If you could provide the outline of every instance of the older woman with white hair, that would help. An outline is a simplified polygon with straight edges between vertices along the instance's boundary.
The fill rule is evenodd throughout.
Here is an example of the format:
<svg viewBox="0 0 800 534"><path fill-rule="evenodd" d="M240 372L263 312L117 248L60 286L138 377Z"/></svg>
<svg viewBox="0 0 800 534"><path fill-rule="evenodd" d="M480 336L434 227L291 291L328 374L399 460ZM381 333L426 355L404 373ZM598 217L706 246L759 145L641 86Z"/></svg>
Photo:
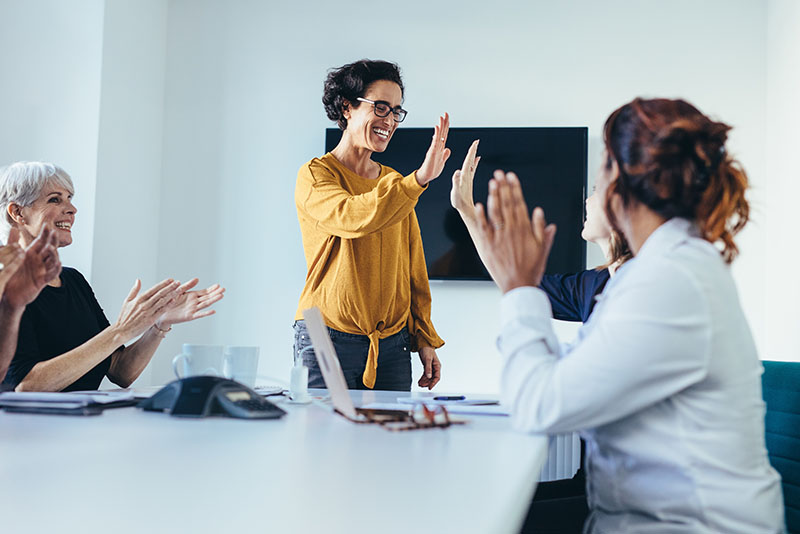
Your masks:
<svg viewBox="0 0 800 534"><path fill-rule="evenodd" d="M213 314L209 307L223 297L224 289L217 285L198 291L190 290L199 282L195 278L182 285L173 279L166 279L140 294L141 282L136 280L114 324L109 322L84 277L76 269L64 267L26 308L21 321L16 351L3 384L16 390L51 391L96 390L105 376L120 387L127 387L140 375L173 324L192 320ZM58 248L72 244L72 229L77 211L72 202L74 187L70 176L61 168L48 163L18 162L4 169L0 175L1 232L18 231L20 245L27 248L45 225L53 227ZM128 346L123 345L138 336L136 341Z"/></svg>

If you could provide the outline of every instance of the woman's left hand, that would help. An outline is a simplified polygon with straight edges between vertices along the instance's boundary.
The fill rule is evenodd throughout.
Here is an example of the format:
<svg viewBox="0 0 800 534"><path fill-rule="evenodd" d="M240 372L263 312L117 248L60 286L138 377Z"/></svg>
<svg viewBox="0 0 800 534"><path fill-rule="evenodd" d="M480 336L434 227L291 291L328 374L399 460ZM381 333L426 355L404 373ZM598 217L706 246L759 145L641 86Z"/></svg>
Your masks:
<svg viewBox="0 0 800 534"><path fill-rule="evenodd" d="M528 212L517 175L497 170L489 185L488 210L488 220L482 205L475 205L475 215L477 222L477 237L480 241L479 249L483 251L482 258L495 281L503 293L522 286L538 286L544 273L549 253L555 236L556 228L554 224L546 225L543 210L538 207L534 209L532 219L528 219Z"/></svg>
<svg viewBox="0 0 800 534"><path fill-rule="evenodd" d="M421 347L419 350L419 356L424 368L422 377L419 379L418 384L421 387L426 387L430 390L440 381L441 369L441 364L436 353L434 348L430 347Z"/></svg>
<svg viewBox="0 0 800 534"><path fill-rule="evenodd" d="M218 284L214 284L206 289L191 291L197 284L199 280L195 278L179 287L181 294L169 308L156 322L156 326L163 330L170 328L172 324L183 323L215 314L215 310L207 309L212 305L223 298L225 289Z"/></svg>
<svg viewBox="0 0 800 534"><path fill-rule="evenodd" d="M449 133L449 116L446 112L439 120L438 124L434 128L434 132L429 149L421 166L416 172L416 176L418 183L422 186L437 178L443 170L445 164L451 153L450 149L446 147L447 138Z"/></svg>
<svg viewBox="0 0 800 534"><path fill-rule="evenodd" d="M452 184L450 197L452 206L464 217L473 218L474 214L473 185L475 172L480 159L477 155L479 140L475 140L471 145L466 155L461 169L454 172L452 179Z"/></svg>

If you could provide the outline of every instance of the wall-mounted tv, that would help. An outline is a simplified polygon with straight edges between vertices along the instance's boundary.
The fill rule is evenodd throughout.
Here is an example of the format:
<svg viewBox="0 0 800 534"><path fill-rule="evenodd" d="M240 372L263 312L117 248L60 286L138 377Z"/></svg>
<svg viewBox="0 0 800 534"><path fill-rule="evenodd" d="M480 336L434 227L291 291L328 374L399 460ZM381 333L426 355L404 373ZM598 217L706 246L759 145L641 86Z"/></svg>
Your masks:
<svg viewBox="0 0 800 534"><path fill-rule="evenodd" d="M421 196L416 207L430 279L463 280L491 280L460 218L450 204L451 176L460 167L472 141L480 138L479 153L481 160L475 177L474 192L476 202L486 203L489 181L495 169L513 171L519 176L529 210L540 205L545 211L547 221L557 223L558 229L547 267L547 273L577 272L585 269L585 243L581 238L587 182L587 151L588 131L587 127L519 127L515 128L451 128L447 144L452 154L439 178L433 181ZM373 155L373 159L404 174L412 173L422 163L431 139L432 128L401 128L396 129L387 151ZM326 130L326 151L332 150L340 140L341 130L331 128Z"/></svg>

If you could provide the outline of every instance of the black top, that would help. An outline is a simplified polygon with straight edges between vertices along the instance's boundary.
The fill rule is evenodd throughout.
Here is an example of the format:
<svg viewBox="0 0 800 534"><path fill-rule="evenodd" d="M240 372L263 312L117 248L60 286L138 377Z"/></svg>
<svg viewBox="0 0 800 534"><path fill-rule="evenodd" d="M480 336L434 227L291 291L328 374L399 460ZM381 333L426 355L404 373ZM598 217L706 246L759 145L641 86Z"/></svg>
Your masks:
<svg viewBox="0 0 800 534"><path fill-rule="evenodd" d="M539 286L549 297L555 319L569 321L586 322L595 304L595 297L601 293L610 277L608 269L599 270L592 269L573 274L544 275Z"/></svg>
<svg viewBox="0 0 800 534"><path fill-rule="evenodd" d="M36 364L67 352L81 345L110 325L85 278L76 269L64 267L60 276L62 285L58 287L45 286L36 299L27 306L21 320L17 349L3 383L7 386L15 387L23 380ZM109 356L83 376L62 391L91 390L97 389L110 367L111 357Z"/></svg>

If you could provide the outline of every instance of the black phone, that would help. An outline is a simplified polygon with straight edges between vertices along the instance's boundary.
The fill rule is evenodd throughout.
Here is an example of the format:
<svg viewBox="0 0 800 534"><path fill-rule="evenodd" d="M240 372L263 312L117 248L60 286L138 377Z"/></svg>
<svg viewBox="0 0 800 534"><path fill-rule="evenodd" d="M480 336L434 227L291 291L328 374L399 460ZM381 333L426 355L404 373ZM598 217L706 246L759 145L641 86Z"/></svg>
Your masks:
<svg viewBox="0 0 800 534"><path fill-rule="evenodd" d="M245 385L228 379L211 376L194 376L173 381L165 386L151 397L140 402L138 406L144 410L166 412L174 416L189 417L225 416L249 419L273 419L282 417L286 412Z"/></svg>

